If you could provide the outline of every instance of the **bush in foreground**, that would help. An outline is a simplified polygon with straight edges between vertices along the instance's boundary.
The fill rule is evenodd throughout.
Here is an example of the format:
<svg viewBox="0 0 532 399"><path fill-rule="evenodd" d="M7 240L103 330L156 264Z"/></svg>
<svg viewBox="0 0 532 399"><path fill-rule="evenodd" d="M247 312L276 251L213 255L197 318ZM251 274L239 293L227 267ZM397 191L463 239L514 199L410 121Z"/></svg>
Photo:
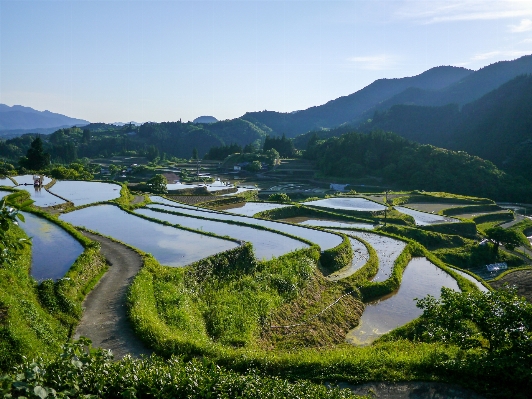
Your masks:
<svg viewBox="0 0 532 399"><path fill-rule="evenodd" d="M236 398L323 398L338 399L357 398L349 390L329 389L325 386L304 381L292 382L274 377L265 377L253 372L239 374L225 369L207 361L194 360L186 362L179 358L173 358L166 360L153 356L149 358L135 359L128 357L118 362L113 362L109 351L91 349L89 340L83 338L77 342L66 344L63 352L59 358L50 363L36 362L28 362L16 368L11 374L0 377L0 392L4 397L49 398L88 398L111 397L138 398Z"/></svg>

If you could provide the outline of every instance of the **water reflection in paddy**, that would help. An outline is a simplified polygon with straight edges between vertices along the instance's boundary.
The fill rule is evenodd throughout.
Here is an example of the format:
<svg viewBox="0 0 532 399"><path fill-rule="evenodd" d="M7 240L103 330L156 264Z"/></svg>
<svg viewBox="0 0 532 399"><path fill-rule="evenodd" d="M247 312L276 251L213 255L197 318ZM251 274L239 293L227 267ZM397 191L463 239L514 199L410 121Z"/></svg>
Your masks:
<svg viewBox="0 0 532 399"><path fill-rule="evenodd" d="M357 231L334 230L332 231L342 232L345 234L361 238L370 244L374 248L377 253L379 262L379 268L377 274L371 281L383 281L390 277L394 266L395 261L407 245L405 242L386 236L382 236L377 234Z"/></svg>
<svg viewBox="0 0 532 399"><path fill-rule="evenodd" d="M413 217L416 225L428 225L438 223L442 223L459 222L459 220L439 215L431 214L423 212L418 211L404 207L396 206L395 209L402 213L409 215Z"/></svg>
<svg viewBox="0 0 532 399"><path fill-rule="evenodd" d="M13 179L20 185L29 185L33 186L34 182L33 177L35 175L28 175L30 174L26 175L14 176ZM46 176L43 176L43 185L45 185L51 182L53 180Z"/></svg>
<svg viewBox="0 0 532 399"><path fill-rule="evenodd" d="M186 208L163 205L148 205L148 208L156 208L168 211L182 213L188 215L226 221L236 221L250 225L259 225L274 230L281 231L294 236L302 238L317 244L323 251L338 246L343 241L340 236L322 231L302 227L288 224L254 218L204 210Z"/></svg>
<svg viewBox="0 0 532 399"><path fill-rule="evenodd" d="M78 226L84 226L89 229L94 230L104 235L108 235L151 254L163 265L174 266L183 266L223 251L235 248L238 244L227 240L211 237L158 224L127 213L112 205L102 205L86 208L62 215L61 219Z"/></svg>
<svg viewBox="0 0 532 399"><path fill-rule="evenodd" d="M7 178L1 178L0 181L0 186L7 186L11 187L15 185L14 184L12 180L6 177Z"/></svg>
<svg viewBox="0 0 532 399"><path fill-rule="evenodd" d="M106 201L120 197L120 186L115 184L87 181L57 181L50 189L51 192L60 196L72 202L76 206L86 205L92 203Z"/></svg>
<svg viewBox="0 0 532 399"><path fill-rule="evenodd" d="M165 198L160 196L150 196L150 199L152 202L159 203L171 206L176 206L184 208L195 209L201 209L201 208L194 206L174 201Z"/></svg>
<svg viewBox="0 0 532 399"><path fill-rule="evenodd" d="M29 193L31 198L34 202L34 205L41 207L45 207L52 206L64 203L65 201L49 192L43 187L34 187L33 185L22 188Z"/></svg>
<svg viewBox="0 0 532 399"><path fill-rule="evenodd" d="M305 205L328 208L337 209L357 211L381 211L387 208L384 205L373 202L364 198L329 198L315 201L311 201L303 203Z"/></svg>
<svg viewBox="0 0 532 399"><path fill-rule="evenodd" d="M20 222L19 225L32 240L32 251L31 274L37 281L48 279L52 279L56 280L63 277L70 268L77 258L83 251L82 245L67 232L57 225L47 220L28 213L23 213L26 222Z"/></svg>
<svg viewBox="0 0 532 399"><path fill-rule="evenodd" d="M382 335L417 318L422 314L422 310L416 307L415 298L422 298L430 294L438 299L442 286L459 291L456 281L449 275L431 263L425 258L413 258L405 269L399 290L388 297L376 302L367 304L358 326L347 334L346 338L347 342L357 345L367 345L371 343Z"/></svg>
<svg viewBox="0 0 532 399"><path fill-rule="evenodd" d="M258 259L270 259L273 257L277 257L297 249L309 246L302 242L282 235L267 231L254 228L214 221L198 219L191 217L168 214L154 211L150 209L138 209L136 213L160 220L166 221L173 224L178 224L182 226L210 232L222 236L227 236L244 241L248 241L252 243L254 249L255 255Z"/></svg>
<svg viewBox="0 0 532 399"><path fill-rule="evenodd" d="M261 203L247 202L244 204L237 204L231 207L225 207L222 209L226 212L247 216L252 216L260 212L268 210L287 207L291 205L286 205L274 203Z"/></svg>
<svg viewBox="0 0 532 399"><path fill-rule="evenodd" d="M283 219L283 221L291 223L298 223L298 224L316 227L346 228L372 229L376 226L368 223L352 222L340 221L316 218L298 217L293 218Z"/></svg>

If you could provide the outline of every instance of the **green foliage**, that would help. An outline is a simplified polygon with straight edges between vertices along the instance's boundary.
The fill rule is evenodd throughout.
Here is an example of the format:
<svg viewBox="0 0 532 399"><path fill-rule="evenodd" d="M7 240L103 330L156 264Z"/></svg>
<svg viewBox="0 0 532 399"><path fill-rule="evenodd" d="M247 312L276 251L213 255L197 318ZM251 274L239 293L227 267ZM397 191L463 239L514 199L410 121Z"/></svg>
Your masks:
<svg viewBox="0 0 532 399"><path fill-rule="evenodd" d="M53 361L25 361L10 374L0 377L0 392L6 397L43 398L47 397L87 399L91 398L114 397L137 398L149 397L158 398L280 398L312 398L345 399L356 397L348 390L330 389L321 384L304 381L291 382L281 378L264 376L253 370L240 374L220 367L207 360L194 360L187 362L179 358L163 359L156 357L141 359L126 358L118 362L113 362L109 352L100 349L93 350L88 339L82 339L65 345L61 356Z"/></svg>
<svg viewBox="0 0 532 399"><path fill-rule="evenodd" d="M163 194L167 192L167 182L166 178L162 175L161 174L157 174L151 178L147 183L153 193L158 193Z"/></svg>
<svg viewBox="0 0 532 399"><path fill-rule="evenodd" d="M347 177L351 179L361 178L368 175L380 177L386 182L406 188L430 191L445 191L468 195L493 198L500 200L520 200L525 201L532 196L532 184L514 179L507 175L490 162L461 152L455 152L427 145L421 145L407 140L395 134L377 131L367 134L352 132L317 143L306 151L313 154L320 172L327 176Z"/></svg>
<svg viewBox="0 0 532 399"><path fill-rule="evenodd" d="M522 236L518 232L514 230L510 230L499 227L494 227L486 230L485 233L487 237L495 243L494 247L494 251L497 252L500 244L503 244L507 249L512 250L516 247L523 244Z"/></svg>
<svg viewBox="0 0 532 399"><path fill-rule="evenodd" d="M17 200L25 197L24 193L14 193L0 199L0 267L7 262L12 261L14 252L23 248L23 246L30 243L24 238L19 238L15 240L8 233L11 227L18 224L17 220L24 222L24 217L17 209L9 205L15 203ZM32 203L34 201L27 201L22 204L23 207Z"/></svg>
<svg viewBox="0 0 532 399"><path fill-rule="evenodd" d="M296 156L296 151L294 145L293 140L286 138L283 133L282 137L271 137L268 135L266 136L263 147L263 151L266 152L270 150L275 150L280 157L285 158L290 158Z"/></svg>
<svg viewBox="0 0 532 399"><path fill-rule="evenodd" d="M276 194L271 194L268 198L268 200L272 202L287 203L291 202L291 200L289 196L285 193L274 193Z"/></svg>
<svg viewBox="0 0 532 399"><path fill-rule="evenodd" d="M93 180L94 176L89 169L82 164L78 163L71 163L68 167L61 165L54 166L47 170L47 174L51 177L56 179L67 180Z"/></svg>
<svg viewBox="0 0 532 399"><path fill-rule="evenodd" d="M209 149L207 153L204 157L205 160L219 160L221 161L228 157L229 155L242 152L242 147L237 144L232 144L230 145L214 146Z"/></svg>
<svg viewBox="0 0 532 399"><path fill-rule="evenodd" d="M255 160L251 162L251 163L244 167L247 171L253 172L257 172L261 170L262 166L261 162L257 160Z"/></svg>
<svg viewBox="0 0 532 399"><path fill-rule="evenodd" d="M524 358L532 356L532 305L524 299L517 296L516 290L506 289L484 293L480 292L459 293L443 287L440 300L430 296L418 301L417 306L424 310L421 318L419 339L426 341L435 341L452 343L464 348L484 346L491 352L519 352Z"/></svg>
<svg viewBox="0 0 532 399"><path fill-rule="evenodd" d="M27 151L25 158L21 158L19 162L21 166L27 169L37 171L45 168L49 165L50 161L50 154L44 152L42 139L38 135L32 142L30 147Z"/></svg>

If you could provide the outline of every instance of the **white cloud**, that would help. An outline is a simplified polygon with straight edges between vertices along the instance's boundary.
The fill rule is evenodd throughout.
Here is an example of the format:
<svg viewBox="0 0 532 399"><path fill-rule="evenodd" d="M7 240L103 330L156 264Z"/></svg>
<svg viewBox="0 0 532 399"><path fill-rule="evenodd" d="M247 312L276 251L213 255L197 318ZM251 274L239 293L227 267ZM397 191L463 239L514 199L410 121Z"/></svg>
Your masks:
<svg viewBox="0 0 532 399"><path fill-rule="evenodd" d="M516 33L524 32L532 30L532 20L530 19L522 19L519 25L510 25L510 31Z"/></svg>
<svg viewBox="0 0 532 399"><path fill-rule="evenodd" d="M348 61L356 64L359 68L369 70L384 70L389 69L394 66L397 62L397 57L384 54L378 54L380 55L364 56L352 57L348 58Z"/></svg>
<svg viewBox="0 0 532 399"><path fill-rule="evenodd" d="M476 54L471 58L469 62L462 64L469 64L478 61L488 60L496 58L501 59L513 59L518 58L522 56L532 54L532 50L516 50L504 51L496 50L489 52Z"/></svg>
<svg viewBox="0 0 532 399"><path fill-rule="evenodd" d="M528 0L496 0L490 1L482 0L442 1L438 0L432 1L406 0L396 14L398 18L407 19L413 19L425 24L458 21L487 20L494 20L512 18L516 18L532 16L532 1Z"/></svg>

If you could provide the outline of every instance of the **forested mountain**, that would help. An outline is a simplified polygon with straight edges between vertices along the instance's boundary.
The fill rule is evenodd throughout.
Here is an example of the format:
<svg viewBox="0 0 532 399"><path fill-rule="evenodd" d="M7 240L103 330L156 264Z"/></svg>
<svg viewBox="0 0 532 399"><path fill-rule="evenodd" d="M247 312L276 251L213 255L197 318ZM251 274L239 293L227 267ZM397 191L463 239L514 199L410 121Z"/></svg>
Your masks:
<svg viewBox="0 0 532 399"><path fill-rule="evenodd" d="M243 146L255 142L259 146L271 130L263 126L258 126L242 119L236 119L205 124L175 122L153 123L145 123L138 127L132 124L121 126L100 123L90 124L81 128L60 129L50 135L42 137L46 151L50 153L53 161L64 162L70 162L81 157L95 157L116 155L134 152L152 158L164 155L189 159L194 148L201 157L208 152L211 147L233 144ZM34 135L25 135L15 138L0 142L0 156L10 160L15 161L25 154Z"/></svg>
<svg viewBox="0 0 532 399"><path fill-rule="evenodd" d="M434 90L441 89L464 78L474 72L463 68L444 66L440 66L431 69L417 76L397 79L380 79L353 94L330 101L323 105L309 108L305 110L289 113L283 113L271 111L253 112L247 113L241 118L255 123L259 122L269 127L278 135L284 134L288 137L294 137L299 134L324 127L328 128L337 126L343 123L357 120L367 111L383 101L411 87L428 90Z"/></svg>
<svg viewBox="0 0 532 399"><path fill-rule="evenodd" d="M532 167L532 75L522 75L510 81L479 99L463 106L461 111L457 105L449 105L438 107L430 107L407 105L397 105L384 112L376 112L371 122L362 125L360 129L367 132L377 129L392 131L410 140L456 150L461 150L491 161L508 172L521 175L530 179Z"/></svg>
<svg viewBox="0 0 532 399"><path fill-rule="evenodd" d="M32 108L19 105L8 106L4 104L0 104L0 131L5 130L25 130L39 128L58 128L63 126L84 125L88 124L89 122L85 120L73 118L60 114L47 111L38 111Z"/></svg>
<svg viewBox="0 0 532 399"><path fill-rule="evenodd" d="M281 113L272 111L248 112L241 118L254 122L259 122L269 127L278 135L285 134L289 138L309 131L335 127L345 123L356 125L373 117L374 111L383 111L399 104L431 106L440 106L453 103L463 105L479 98L519 75L532 73L532 55L513 60L495 63L476 71L447 66L433 68L417 76L398 79L380 79L353 94L330 101L326 104L291 113Z"/></svg>
<svg viewBox="0 0 532 399"><path fill-rule="evenodd" d="M310 141L305 156L310 159L315 160L320 171L325 176L347 178L353 180L370 176L380 180L384 183L396 188L431 191L444 191L510 201L529 201L532 196L532 184L521 177L514 178L497 168L493 163L460 151L456 152L428 145L422 145L408 140L395 134L375 131L368 134L353 132L321 141L315 139Z"/></svg>

